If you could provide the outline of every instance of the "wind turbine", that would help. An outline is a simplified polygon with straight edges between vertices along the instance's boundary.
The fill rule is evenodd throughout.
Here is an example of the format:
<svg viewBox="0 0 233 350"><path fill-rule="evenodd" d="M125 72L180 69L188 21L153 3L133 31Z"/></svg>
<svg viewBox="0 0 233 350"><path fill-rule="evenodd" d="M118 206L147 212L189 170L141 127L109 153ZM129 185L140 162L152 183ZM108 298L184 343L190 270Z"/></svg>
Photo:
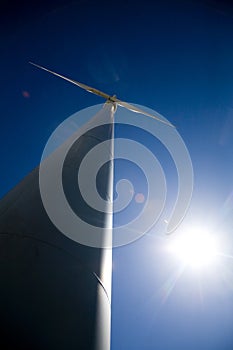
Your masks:
<svg viewBox="0 0 233 350"><path fill-rule="evenodd" d="M154 119L169 126L174 127L172 124L154 115L142 110L135 106L126 102L120 100L114 95L112 96L95 88L89 86L72 79L66 77L60 74L32 62L28 62L31 64L37 67L63 79L89 92L99 96L102 97L108 101L105 102L110 103L112 103L115 112L118 105L127 109L133 112L141 114Z"/></svg>
<svg viewBox="0 0 233 350"><path fill-rule="evenodd" d="M111 279L112 253L111 249L97 248L82 245L65 237L49 218L43 204L39 184L39 166L28 175L0 201L0 244L1 252L0 277L2 286L0 296L0 348L5 348L6 342L9 348L22 348L27 349L36 348L40 350L62 350L67 349L110 350L111 306ZM118 105L133 111L155 119L159 122L172 126L173 125L128 103L122 101L110 95L61 75L34 63L29 62L35 66L72 83L87 91L106 99L106 108L99 112L95 117L104 117L108 122L107 127L97 128L93 131L88 131L74 144L64 165L63 174L66 181L66 190L72 203L78 205L79 214L92 220L91 223L96 227L100 223L104 230L112 227L112 223L107 214L91 215L83 204L81 194L73 190L73 175L81 163L84 156L91 148L108 139L112 140L114 127L112 117ZM105 195L107 207L112 205L108 198L112 198L113 166L111 161L98 179L98 186ZM60 146L46 161L53 165L64 145ZM107 152L113 154L113 142L112 142ZM83 233L80 227L76 227L77 231ZM86 187L89 180L87 175L86 180ZM53 177L49 185L53 186ZM59 205L54 198L54 205Z"/></svg>
<svg viewBox="0 0 233 350"><path fill-rule="evenodd" d="M96 274L97 268L93 270L95 275L101 283L91 287L91 290L96 293L96 305L92 311L96 320L95 329L95 343L92 347L88 347L88 350L110 350L111 318L111 291L112 269L112 249L101 249L95 266L99 266L99 270ZM28 62L38 68L48 72L73 84L87 91L103 98L106 100L105 108L90 121L91 123L97 118L108 122L107 128L93 131L95 138L91 134L91 139L100 144L108 134L111 140L110 146L107 146L107 152L113 156L114 152L114 115L118 105L136 113L152 118L156 121L164 124L170 127L174 127L172 124L152 114L146 112L133 105L120 100L114 95L112 96L95 88L66 77L60 74L32 62ZM105 175L100 181L99 185L103 188L107 198L113 198L113 161L111 161ZM103 214L101 219L104 223L103 232L103 240L113 239L109 235L109 229L107 232L104 227L109 228L111 233L112 225L112 215ZM76 163L80 156L90 142L90 138L83 138L80 144L81 145L75 152ZM85 264L88 260L92 261L94 252L90 252L87 248L83 248L87 250ZM81 294L76 296L85 305L89 306L87 299ZM76 194L75 201L82 208L80 199ZM107 200L106 205L111 207L113 202ZM86 175L87 184L83 187L87 188L89 179ZM86 217L91 215L83 209ZM97 220L96 213L93 217ZM70 168L74 164L69 164ZM79 347L81 345L83 343L78 343ZM79 280L82 281L82 275ZM47 174L47 167L45 169Z"/></svg>

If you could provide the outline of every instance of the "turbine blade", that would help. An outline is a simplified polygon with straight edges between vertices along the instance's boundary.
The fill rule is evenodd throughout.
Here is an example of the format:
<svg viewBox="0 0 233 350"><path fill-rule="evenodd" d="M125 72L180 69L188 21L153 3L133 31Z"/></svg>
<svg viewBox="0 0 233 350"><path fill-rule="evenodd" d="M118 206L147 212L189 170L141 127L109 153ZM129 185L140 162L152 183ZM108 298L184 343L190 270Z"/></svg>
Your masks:
<svg viewBox="0 0 233 350"><path fill-rule="evenodd" d="M44 67L39 65L32 62L28 62L31 64L38 68L39 68L48 72L65 80L91 93L95 94L104 98L107 99L111 98L111 96L107 94L89 86L74 80L66 77L62 75L48 69Z"/></svg>
<svg viewBox="0 0 233 350"><path fill-rule="evenodd" d="M147 112L142 110L135 106L120 100L116 99L115 100L115 101L118 105L128 109L136 113L139 113L152 118L158 120L158 121L175 128L176 127L172 124L152 114L148 113Z"/></svg>
<svg viewBox="0 0 233 350"><path fill-rule="evenodd" d="M156 116L146 112L133 105L117 99L115 96L111 96L101 91L91 87L87 85L74 80L66 77L60 74L32 62L28 62L31 64L36 67L46 71L69 82L89 92L102 97L109 101L113 103L117 103L117 104L134 112L137 113L150 117L156 120L172 127L176 127L175 126L168 122Z"/></svg>

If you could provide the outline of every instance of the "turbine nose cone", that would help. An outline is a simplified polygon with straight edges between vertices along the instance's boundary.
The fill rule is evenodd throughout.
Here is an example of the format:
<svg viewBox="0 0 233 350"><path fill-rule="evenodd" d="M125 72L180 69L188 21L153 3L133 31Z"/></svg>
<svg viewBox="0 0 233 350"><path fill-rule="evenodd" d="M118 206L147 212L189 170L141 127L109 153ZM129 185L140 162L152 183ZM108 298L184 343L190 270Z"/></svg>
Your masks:
<svg viewBox="0 0 233 350"><path fill-rule="evenodd" d="M117 109L117 105L118 104L114 103L112 105L112 111L115 113Z"/></svg>

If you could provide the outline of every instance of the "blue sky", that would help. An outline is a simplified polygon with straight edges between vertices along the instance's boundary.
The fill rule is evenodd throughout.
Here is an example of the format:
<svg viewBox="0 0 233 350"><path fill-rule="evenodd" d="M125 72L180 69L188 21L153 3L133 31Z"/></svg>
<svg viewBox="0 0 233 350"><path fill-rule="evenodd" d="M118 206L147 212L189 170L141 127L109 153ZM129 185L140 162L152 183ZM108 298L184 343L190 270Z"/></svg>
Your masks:
<svg viewBox="0 0 233 350"><path fill-rule="evenodd" d="M29 65L27 61L33 61L75 79L110 93L116 93L121 99L149 107L164 115L171 123L175 124L189 151L193 164L195 179L193 197L189 211L180 230L199 225L210 227L220 235L224 242L224 254L233 255L232 221L233 205L233 173L232 158L233 136L233 6L227 1L174 1L111 2L77 1L23 2L19 5L1 5L1 94L0 102L1 112L1 171L0 196L4 195L39 163L45 145L51 133L65 119L82 108L101 103L100 99ZM179 262L164 250L163 228L162 224L133 244L114 250L112 323L112 350L165 350L176 349L231 350L233 346L232 326L233 322L233 266L230 259L224 257L220 262L221 268L197 274L187 268L178 278L180 267Z"/></svg>

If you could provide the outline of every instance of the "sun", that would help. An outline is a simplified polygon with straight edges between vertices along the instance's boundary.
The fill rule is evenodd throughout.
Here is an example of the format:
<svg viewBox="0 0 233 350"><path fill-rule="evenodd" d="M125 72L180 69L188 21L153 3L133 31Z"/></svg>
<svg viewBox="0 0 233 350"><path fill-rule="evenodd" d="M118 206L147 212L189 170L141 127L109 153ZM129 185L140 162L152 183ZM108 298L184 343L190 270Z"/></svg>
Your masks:
<svg viewBox="0 0 233 350"><path fill-rule="evenodd" d="M183 232L172 239L169 245L169 251L173 253L186 265L188 265L196 269L204 268L204 267L212 265L216 260L218 253L218 243L215 235L211 234L208 230L199 228L195 228Z"/></svg>

